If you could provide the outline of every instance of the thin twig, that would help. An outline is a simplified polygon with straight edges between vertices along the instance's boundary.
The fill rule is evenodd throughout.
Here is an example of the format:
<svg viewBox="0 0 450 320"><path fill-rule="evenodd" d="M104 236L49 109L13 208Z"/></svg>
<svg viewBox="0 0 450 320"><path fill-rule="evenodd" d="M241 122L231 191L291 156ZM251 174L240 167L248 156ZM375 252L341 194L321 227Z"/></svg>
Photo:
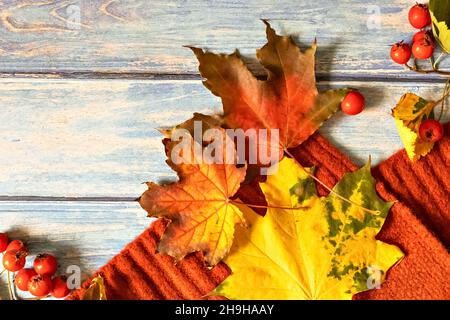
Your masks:
<svg viewBox="0 0 450 320"><path fill-rule="evenodd" d="M446 82L445 89L444 89L442 98L439 100L442 100L441 105L440 113L438 119L438 121L440 121L442 117L445 108L446 102L446 98L450 92L450 77Z"/></svg>
<svg viewBox="0 0 450 320"><path fill-rule="evenodd" d="M10 271L8 269L7 276L7 280L9 295L10 296L10 300L15 300L13 296L13 295L12 291L11 286Z"/></svg>
<svg viewBox="0 0 450 320"><path fill-rule="evenodd" d="M48 296L40 297L25 298L21 298L20 300L31 301L33 301L45 299L50 297L50 295L46 295Z"/></svg>
<svg viewBox="0 0 450 320"><path fill-rule="evenodd" d="M446 91L445 89L443 95L439 100L435 101L435 105L439 104L440 103L446 99L446 97L450 95L450 91L448 87L447 89L447 83L448 83L450 79L448 79L446 85Z"/></svg>
<svg viewBox="0 0 450 320"><path fill-rule="evenodd" d="M366 208L359 204L351 200L344 197L336 192L331 188L329 187L319 179L305 169L291 153L286 149L285 148L285 153L297 162L305 173L314 180L324 187L324 188L337 197L342 200L359 208L364 211L374 214L380 214L380 211L376 210L373 210Z"/></svg>
<svg viewBox="0 0 450 320"><path fill-rule="evenodd" d="M411 66L406 63L405 66L410 70L418 73L429 74L436 74L448 77L449 75L450 77L450 71L447 71L435 69L420 69L416 66Z"/></svg>

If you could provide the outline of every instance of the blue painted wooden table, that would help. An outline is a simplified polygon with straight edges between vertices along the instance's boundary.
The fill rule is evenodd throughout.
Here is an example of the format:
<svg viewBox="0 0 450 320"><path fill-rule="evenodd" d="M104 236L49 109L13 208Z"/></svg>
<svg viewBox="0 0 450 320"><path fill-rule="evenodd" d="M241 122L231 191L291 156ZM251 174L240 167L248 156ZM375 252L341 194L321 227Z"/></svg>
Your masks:
<svg viewBox="0 0 450 320"><path fill-rule="evenodd" d="M194 45L220 52L230 52L238 47L254 72L261 74L262 70L255 61L255 50L265 43L264 26L259 19L266 18L279 33L292 34L300 44L309 44L315 36L318 42L317 77L321 88L346 86L359 88L367 98L367 111L355 117L335 115L320 131L358 164L363 164L371 154L375 165L402 147L390 111L404 92L411 91L430 99L438 99L443 89L443 78L409 72L388 60L389 45L397 41L410 38L414 32L407 22L407 10L415 2L408 0L381 0L374 2L365 0L241 1L78 0L28 1L0 1L0 230L29 242L32 252L50 251L59 257L62 271L69 265L79 265L84 278L104 264L149 225L150 221L134 200L146 189L141 182L175 177L167 166L157 128L184 121L195 111L209 113L221 110L221 103L202 86L195 57L182 45ZM5 296L5 286L1 284L0 295Z"/></svg>

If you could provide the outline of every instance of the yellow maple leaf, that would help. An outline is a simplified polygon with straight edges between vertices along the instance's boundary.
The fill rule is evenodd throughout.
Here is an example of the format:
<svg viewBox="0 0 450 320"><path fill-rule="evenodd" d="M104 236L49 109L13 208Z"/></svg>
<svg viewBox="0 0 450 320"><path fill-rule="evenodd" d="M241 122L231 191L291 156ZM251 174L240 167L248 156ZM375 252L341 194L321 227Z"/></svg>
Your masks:
<svg viewBox="0 0 450 320"><path fill-rule="evenodd" d="M416 160L423 156L427 155L432 150L434 143L421 139L419 135L419 128L422 121L432 117L435 103L433 102L429 102L418 96L412 93L406 93L401 98L396 107L392 110L392 114L395 119L398 132L408 156L412 160Z"/></svg>
<svg viewBox="0 0 450 320"><path fill-rule="evenodd" d="M279 169L277 173L268 177L266 182L259 185L265 195L269 208L265 217L258 216L246 207L242 207L249 228L240 227L236 232L236 238L229 255L225 259L225 263L231 268L232 274L213 292L231 299L351 299L355 293L367 290L379 284L384 280L387 270L401 259L403 255L399 248L374 239L384 222L392 203L382 201L377 195L374 186L375 182L370 172L370 163L356 172L345 175L332 190L374 212L363 211L361 207L350 204L331 194L326 197L317 197L314 182L293 159L286 158L279 163ZM294 208L303 207L303 209L287 209L282 207L276 208L282 204Z"/></svg>

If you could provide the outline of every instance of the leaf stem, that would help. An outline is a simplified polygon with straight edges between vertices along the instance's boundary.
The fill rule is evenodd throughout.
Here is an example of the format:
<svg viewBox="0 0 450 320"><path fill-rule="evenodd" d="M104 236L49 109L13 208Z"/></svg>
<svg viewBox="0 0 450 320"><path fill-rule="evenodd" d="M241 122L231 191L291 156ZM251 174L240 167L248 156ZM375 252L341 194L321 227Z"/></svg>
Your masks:
<svg viewBox="0 0 450 320"><path fill-rule="evenodd" d="M293 155L286 149L284 149L284 150L286 154L297 162L305 173L311 178L317 182L321 185L328 191L334 195L338 198L342 200L359 208L364 211L374 214L380 214L380 211L376 210L373 210L366 208L359 204L351 200L346 198L335 191L331 188L329 187L323 182L305 169Z"/></svg>
<svg viewBox="0 0 450 320"><path fill-rule="evenodd" d="M231 200L229 201L235 204L240 204L245 205L249 207L258 208L263 208L268 209L272 208L273 209L292 210L305 210L311 208L307 206L306 206L299 207L279 206L259 205L249 204L236 200Z"/></svg>

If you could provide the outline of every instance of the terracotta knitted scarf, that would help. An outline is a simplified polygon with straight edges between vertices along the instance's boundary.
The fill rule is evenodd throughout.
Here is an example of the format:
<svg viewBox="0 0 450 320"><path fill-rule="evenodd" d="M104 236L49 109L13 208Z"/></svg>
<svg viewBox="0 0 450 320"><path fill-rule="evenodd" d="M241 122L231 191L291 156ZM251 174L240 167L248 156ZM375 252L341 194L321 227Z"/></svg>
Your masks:
<svg viewBox="0 0 450 320"><path fill-rule="evenodd" d="M446 135L426 158L413 163L409 161L404 151L400 151L373 169L373 174L377 181L377 192L386 201L398 200L391 210L377 239L396 245L405 253L405 258L390 270L386 280L379 289L357 294L353 299L450 299L450 258L447 249L450 243L450 124L445 125ZM104 277L108 299L200 299L214 288L228 276L230 271L225 264L220 264L210 270L205 267L200 253L190 255L177 264L169 257L155 253L158 240L164 232L166 221L159 220L127 246L107 264L94 275L100 274ZM292 151L295 157L305 166L317 166L317 176L329 186L333 186L346 172L354 170L358 167L319 134L316 134L306 142ZM239 196L244 202L264 204L265 200L256 183L240 190ZM90 282L89 279L82 287L71 295L68 299L79 299ZM325 196L326 190L318 186L319 194Z"/></svg>

